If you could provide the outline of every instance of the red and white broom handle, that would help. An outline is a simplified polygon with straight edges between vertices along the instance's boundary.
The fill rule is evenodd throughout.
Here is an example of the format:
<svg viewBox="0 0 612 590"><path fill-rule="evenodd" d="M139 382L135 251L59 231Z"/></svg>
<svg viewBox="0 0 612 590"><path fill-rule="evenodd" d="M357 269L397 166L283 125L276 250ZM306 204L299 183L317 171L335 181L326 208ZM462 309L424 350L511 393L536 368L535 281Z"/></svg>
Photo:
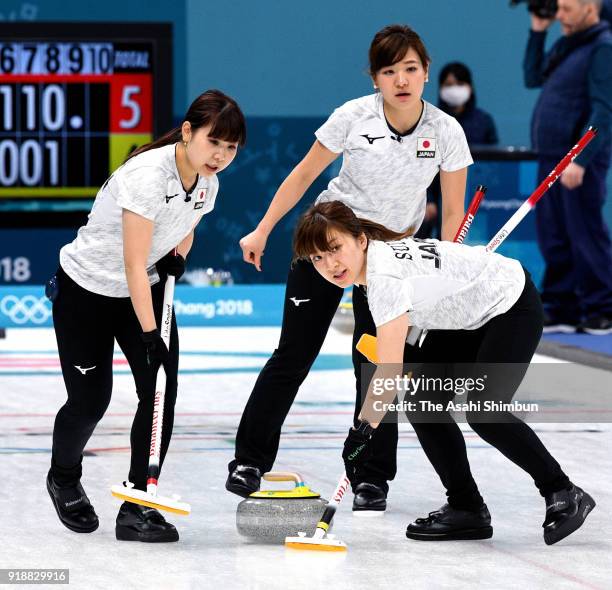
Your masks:
<svg viewBox="0 0 612 590"><path fill-rule="evenodd" d="M546 192L557 180L568 166L583 150L594 137L597 133L597 129L593 127L589 128L578 142L566 155L540 184L530 196L495 235L486 247L486 252L492 252L496 250L521 221L531 210Z"/></svg>
<svg viewBox="0 0 612 590"><path fill-rule="evenodd" d="M452 242L463 243L469 229L474 219L475 215L486 192L486 187L482 185L479 185L470 204L463 220Z"/></svg>
<svg viewBox="0 0 612 590"><path fill-rule="evenodd" d="M351 485L346 473L344 472L341 477L337 486L331 498L328 503L320 520L318 523L312 538L323 538L326 534L337 509L337 508Z"/></svg>
<svg viewBox="0 0 612 590"><path fill-rule="evenodd" d="M546 192L556 181L568 166L583 150L594 137L597 133L597 129L591 126L577 143L566 155L540 184L530 196L495 235L485 248L486 252L494 252L522 220L531 210ZM407 340L408 343L414 345L420 337L422 345L426 331L421 337L422 331L418 329L412 328L409 333ZM469 213L469 209L454 240L457 241L457 237L461 237L462 229L464 238L468 230L463 228ZM472 204L476 198L475 194Z"/></svg>
<svg viewBox="0 0 612 590"><path fill-rule="evenodd" d="M161 446L166 384L167 378L163 366L158 370L155 388L153 415L147 485L147 493L156 495L158 482ZM168 350L170 345L175 277L169 274L165 283L163 305L161 319L160 334ZM175 248L174 254L178 253Z"/></svg>

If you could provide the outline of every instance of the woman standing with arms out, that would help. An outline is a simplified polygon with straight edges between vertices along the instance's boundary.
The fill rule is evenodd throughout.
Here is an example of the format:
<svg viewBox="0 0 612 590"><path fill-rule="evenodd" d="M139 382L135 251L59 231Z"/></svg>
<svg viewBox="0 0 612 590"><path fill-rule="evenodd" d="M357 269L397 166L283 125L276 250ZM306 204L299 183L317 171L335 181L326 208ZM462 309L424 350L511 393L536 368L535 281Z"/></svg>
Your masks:
<svg viewBox="0 0 612 590"><path fill-rule="evenodd" d="M246 137L245 120L235 100L216 90L208 90L191 104L182 124L156 141L138 149L113 174L99 191L86 225L81 227L74 241L61 249L59 270L48 285L48 295L53 302L53 317L63 375L68 395L67 403L57 413L54 427L51 467L47 477L47 488L61 522L74 532L93 532L98 526L98 518L81 484L83 450L110 402L112 387L112 363L115 338L128 361L136 384L138 404L131 431L131 461L128 479L136 489L145 490L153 414L153 402L157 371L162 364L167 377L161 456L162 463L171 438L177 389L178 355L178 335L173 314L169 351L161 338L158 327L161 315L165 281L168 273L180 278L184 270L185 258L192 245L195 228L202 216L213 209L218 190L217 174L231 163ZM116 523L116 539L152 542L178 541L178 531L154 509L126 502L120 508Z"/></svg>
<svg viewBox="0 0 612 590"><path fill-rule="evenodd" d="M294 243L295 256L308 260L322 277L341 289L353 284L366 286L368 294L367 308L358 310L370 316L376 326L378 369L375 379L395 379L403 374L407 333L411 324L433 330L470 332L472 339L462 338L463 349L456 351L459 359L467 363L468 377L487 375L484 393L470 392L467 399L486 409L488 402L510 403L524 376L542 334L543 312L538 293L529 276L518 261L475 247L449 242L403 238L399 234L371 221L360 219L343 203L337 201L315 205L298 222ZM498 404L493 411L466 411L467 421L476 433L531 476L546 504L544 539L547 544L554 544L579 528L596 504L590 495L573 484L530 427ZM424 450L448 491L449 503L409 525L405 535L414 540L484 539L492 536L491 517L473 481L461 431L446 409L433 412L442 424L413 424ZM385 404L392 403L397 391L377 392L370 388L357 419L346 440L343 455L350 480L364 461L386 411ZM475 505L472 509L457 508L456 501L468 488L473 490ZM440 426L456 431L455 441L439 436L430 426Z"/></svg>
<svg viewBox="0 0 612 590"><path fill-rule="evenodd" d="M297 204L312 183L339 154L344 157L340 173L316 201L341 200L364 217L373 219L399 232L419 227L423 219L426 202L426 189L440 170L442 189L442 238L452 240L463 218L467 167L472 161L464 133L456 120L422 99L424 85L427 80L430 58L421 38L407 26L391 25L376 33L369 50L369 71L376 93L350 101L338 108L315 134L317 139L307 154L280 186L263 218L255 230L240 241L244 259L261 271L261 260L268 236L280 219ZM323 280L308 262L301 261L291 266L287 282L282 329L278 347L260 373L242 416L237 435L235 459L230 463L226 489L245 497L258 489L262 473L271 469L276 457L282 426L299 388L318 354L343 293L342 289ZM374 457L361 467L353 487L356 493L353 510L385 510L388 482L396 473L397 424L385 424L378 432L373 444ZM353 349L353 361L357 383L357 400L361 387L361 363L367 360ZM358 289L353 289L353 305L365 304L364 294ZM365 329L357 324L354 333L354 345Z"/></svg>

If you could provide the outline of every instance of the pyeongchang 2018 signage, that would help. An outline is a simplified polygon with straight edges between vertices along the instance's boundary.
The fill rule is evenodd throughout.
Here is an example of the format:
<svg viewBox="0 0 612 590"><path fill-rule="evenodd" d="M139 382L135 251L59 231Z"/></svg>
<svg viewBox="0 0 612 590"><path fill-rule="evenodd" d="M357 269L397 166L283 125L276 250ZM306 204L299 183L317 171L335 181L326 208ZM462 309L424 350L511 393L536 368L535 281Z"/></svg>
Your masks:
<svg viewBox="0 0 612 590"><path fill-rule="evenodd" d="M175 289L174 307L178 325L182 327L193 326L276 326L281 324L285 285L246 285L211 287L195 287L179 285ZM52 304L45 296L43 286L0 286L0 327L6 328L27 327L52 327Z"/></svg>

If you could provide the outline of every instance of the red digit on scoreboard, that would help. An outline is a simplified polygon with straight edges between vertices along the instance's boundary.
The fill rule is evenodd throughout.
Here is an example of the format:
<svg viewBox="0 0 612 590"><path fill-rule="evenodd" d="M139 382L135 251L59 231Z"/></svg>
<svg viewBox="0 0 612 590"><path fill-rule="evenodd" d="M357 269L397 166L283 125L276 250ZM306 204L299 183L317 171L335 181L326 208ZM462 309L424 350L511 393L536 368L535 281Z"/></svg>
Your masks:
<svg viewBox="0 0 612 590"><path fill-rule="evenodd" d="M110 133L152 133L152 78L150 74L129 74L113 74L111 84L111 104Z"/></svg>

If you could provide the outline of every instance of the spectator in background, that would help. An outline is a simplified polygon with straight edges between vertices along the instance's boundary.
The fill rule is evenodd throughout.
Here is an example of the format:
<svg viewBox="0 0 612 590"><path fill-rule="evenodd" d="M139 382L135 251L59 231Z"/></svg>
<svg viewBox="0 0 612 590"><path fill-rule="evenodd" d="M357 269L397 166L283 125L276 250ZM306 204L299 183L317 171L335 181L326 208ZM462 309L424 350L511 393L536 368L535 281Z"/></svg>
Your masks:
<svg viewBox="0 0 612 590"><path fill-rule="evenodd" d="M467 140L470 145L489 145L498 143L498 137L494 121L490 114L476 107L476 99L471 72L467 66L459 62L453 62L445 65L439 73L439 96L438 107L445 112L455 117L462 127L466 135Z"/></svg>
<svg viewBox="0 0 612 590"><path fill-rule="evenodd" d="M612 109L612 36L609 23L600 21L601 0L559 0L556 18L561 24L563 35L548 52L544 52L546 32L554 19L543 19L531 14L531 30L524 60L525 83L528 88L543 87L533 114L531 128L532 142L539 159L539 183L579 138L590 124L598 128L598 134L562 175L559 182L552 186L549 195L539 203L536 209L536 222L539 246L546 264L542 287L542 297L547 314L544 332L573 332L577 330L593 334L612 334L612 260L610 236L602 214L606 193L606 176L610 165Z"/></svg>
<svg viewBox="0 0 612 590"><path fill-rule="evenodd" d="M603 0L602 7L600 13L600 18L611 23L612 23L612 0Z"/></svg>
<svg viewBox="0 0 612 590"><path fill-rule="evenodd" d="M476 107L476 99L471 72L465 64L458 62L452 62L445 65L439 73L439 89L438 108L457 119L464 130L469 146L498 144L498 138L494 120L490 114ZM438 214L441 197L439 174L434 179L427 193L427 203L424 221L416 235L419 238L440 237L440 219Z"/></svg>

